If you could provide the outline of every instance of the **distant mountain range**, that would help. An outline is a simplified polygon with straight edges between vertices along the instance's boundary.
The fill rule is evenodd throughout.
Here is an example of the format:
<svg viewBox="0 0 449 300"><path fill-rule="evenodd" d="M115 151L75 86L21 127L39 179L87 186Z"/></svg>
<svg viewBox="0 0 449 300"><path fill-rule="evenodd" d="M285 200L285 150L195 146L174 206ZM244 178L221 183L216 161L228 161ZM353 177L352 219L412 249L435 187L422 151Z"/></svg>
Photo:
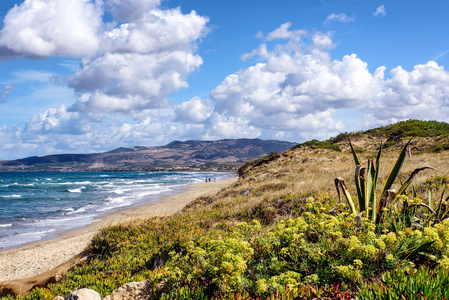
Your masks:
<svg viewBox="0 0 449 300"><path fill-rule="evenodd" d="M249 139L225 139L216 141L175 141L165 146L120 148L105 153L83 154L67 154L51 155L39 157L35 156L22 159L7 161L0 161L0 171L95 171L142 170L175 169L216 170L221 169L228 170L233 169L249 160L266 155L272 152L283 152L297 145L296 143L271 140Z"/></svg>

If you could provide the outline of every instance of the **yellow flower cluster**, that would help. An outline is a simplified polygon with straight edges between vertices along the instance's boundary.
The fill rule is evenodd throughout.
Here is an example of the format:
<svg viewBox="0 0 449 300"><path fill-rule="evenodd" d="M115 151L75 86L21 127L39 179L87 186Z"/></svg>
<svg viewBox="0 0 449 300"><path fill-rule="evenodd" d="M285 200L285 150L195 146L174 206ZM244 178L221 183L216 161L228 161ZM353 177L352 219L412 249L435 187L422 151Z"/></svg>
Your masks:
<svg viewBox="0 0 449 300"><path fill-rule="evenodd" d="M351 264L350 265L342 266L337 267L337 272L345 279L347 279L353 282L357 282L361 277L360 270L358 267Z"/></svg>

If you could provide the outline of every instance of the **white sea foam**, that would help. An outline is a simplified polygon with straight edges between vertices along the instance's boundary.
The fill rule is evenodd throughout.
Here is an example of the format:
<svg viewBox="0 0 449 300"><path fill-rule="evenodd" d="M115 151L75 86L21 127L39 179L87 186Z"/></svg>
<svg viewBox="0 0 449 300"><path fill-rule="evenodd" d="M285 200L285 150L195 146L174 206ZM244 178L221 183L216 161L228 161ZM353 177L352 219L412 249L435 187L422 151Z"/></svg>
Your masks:
<svg viewBox="0 0 449 300"><path fill-rule="evenodd" d="M89 209L93 207L93 205L89 205L91 204L84 206L74 211L73 214L77 214L85 212Z"/></svg>
<svg viewBox="0 0 449 300"><path fill-rule="evenodd" d="M36 231L30 232L26 232L17 234L17 236L42 236L49 233L54 232L57 230L55 229L47 229L49 230Z"/></svg>
<svg viewBox="0 0 449 300"><path fill-rule="evenodd" d="M82 187L74 189L68 189L69 192L74 193L81 193L82 191L83 190L87 188L83 186Z"/></svg>
<svg viewBox="0 0 449 300"><path fill-rule="evenodd" d="M12 227L14 225L12 224L0 224L0 228Z"/></svg>
<svg viewBox="0 0 449 300"><path fill-rule="evenodd" d="M61 210L63 213L65 215L73 213L75 210L74 208L66 208Z"/></svg>
<svg viewBox="0 0 449 300"><path fill-rule="evenodd" d="M23 195L13 194L15 195L2 196L0 197L7 198L21 198L22 196Z"/></svg>

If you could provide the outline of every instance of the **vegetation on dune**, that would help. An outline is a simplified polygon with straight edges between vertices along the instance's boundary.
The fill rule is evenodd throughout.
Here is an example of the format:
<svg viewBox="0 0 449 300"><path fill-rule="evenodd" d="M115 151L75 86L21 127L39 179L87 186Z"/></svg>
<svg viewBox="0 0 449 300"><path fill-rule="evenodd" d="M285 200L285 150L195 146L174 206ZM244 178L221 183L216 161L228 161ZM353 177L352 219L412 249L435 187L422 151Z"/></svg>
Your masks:
<svg viewBox="0 0 449 300"><path fill-rule="evenodd" d="M327 151L314 154L297 147L284 153L272 153L268 156L246 164L239 171L239 178L236 183L217 194L199 198L174 216L147 220L105 229L92 241L87 262L70 271L61 282L34 290L26 299L52 299L57 295L67 295L73 290L84 287L95 289L104 297L126 282L147 280L152 299L430 299L449 297L445 287L449 279L449 205L447 169L415 172L416 164L440 167L447 163L448 153L422 153L407 159L404 145L401 153L388 149L374 151L352 147L352 152ZM346 201L340 202L333 182L336 177L344 177L348 183L344 188ZM385 202L382 196L394 188L398 192ZM362 176L360 161L370 161ZM357 167L359 177L354 177L354 160ZM381 156L383 168L379 168Z"/></svg>
<svg viewBox="0 0 449 300"><path fill-rule="evenodd" d="M294 147L295 150L295 148L306 147L322 149L328 149L336 151L341 152L341 148L336 144L329 140L325 141L319 141L315 139L313 139L313 140L305 142Z"/></svg>
<svg viewBox="0 0 449 300"><path fill-rule="evenodd" d="M397 139L407 139L411 137L437 137L442 136L447 137L449 134L449 124L444 122L430 121L412 120L408 120L385 126L365 131L364 134L373 134L377 136L384 136L391 137Z"/></svg>
<svg viewBox="0 0 449 300"><path fill-rule="evenodd" d="M296 148L307 147L315 149L328 149L336 151L342 151L341 147L346 145L349 139L356 140L368 138L370 145L373 138L378 138L385 140L383 147L385 149L396 146L400 148L404 145L400 142L409 141L412 138L425 138L432 139L432 141L419 144L413 144L410 146L421 152L428 152L435 153L449 150L449 124L444 122L413 120L408 120L393 124L372 129L366 131L350 132L341 133L337 136L324 141L313 140L305 142L294 147ZM354 147L357 152L361 152L366 151L362 148Z"/></svg>

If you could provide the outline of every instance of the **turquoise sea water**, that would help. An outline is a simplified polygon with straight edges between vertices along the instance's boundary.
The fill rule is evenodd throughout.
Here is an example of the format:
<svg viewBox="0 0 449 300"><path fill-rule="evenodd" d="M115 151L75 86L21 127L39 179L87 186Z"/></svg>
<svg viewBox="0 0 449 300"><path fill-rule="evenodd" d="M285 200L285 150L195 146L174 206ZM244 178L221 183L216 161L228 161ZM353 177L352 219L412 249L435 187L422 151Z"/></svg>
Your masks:
<svg viewBox="0 0 449 300"><path fill-rule="evenodd" d="M95 221L96 217L102 216L123 208L132 207L159 200L164 195L177 192L186 185L199 182L204 182L206 178L221 180L226 178L230 174L220 173L176 172L110 172L106 173L92 172L70 172L66 173L56 172L52 173L48 172L14 173L0 173L0 249L16 247L31 242L53 237L62 232L85 226Z"/></svg>

